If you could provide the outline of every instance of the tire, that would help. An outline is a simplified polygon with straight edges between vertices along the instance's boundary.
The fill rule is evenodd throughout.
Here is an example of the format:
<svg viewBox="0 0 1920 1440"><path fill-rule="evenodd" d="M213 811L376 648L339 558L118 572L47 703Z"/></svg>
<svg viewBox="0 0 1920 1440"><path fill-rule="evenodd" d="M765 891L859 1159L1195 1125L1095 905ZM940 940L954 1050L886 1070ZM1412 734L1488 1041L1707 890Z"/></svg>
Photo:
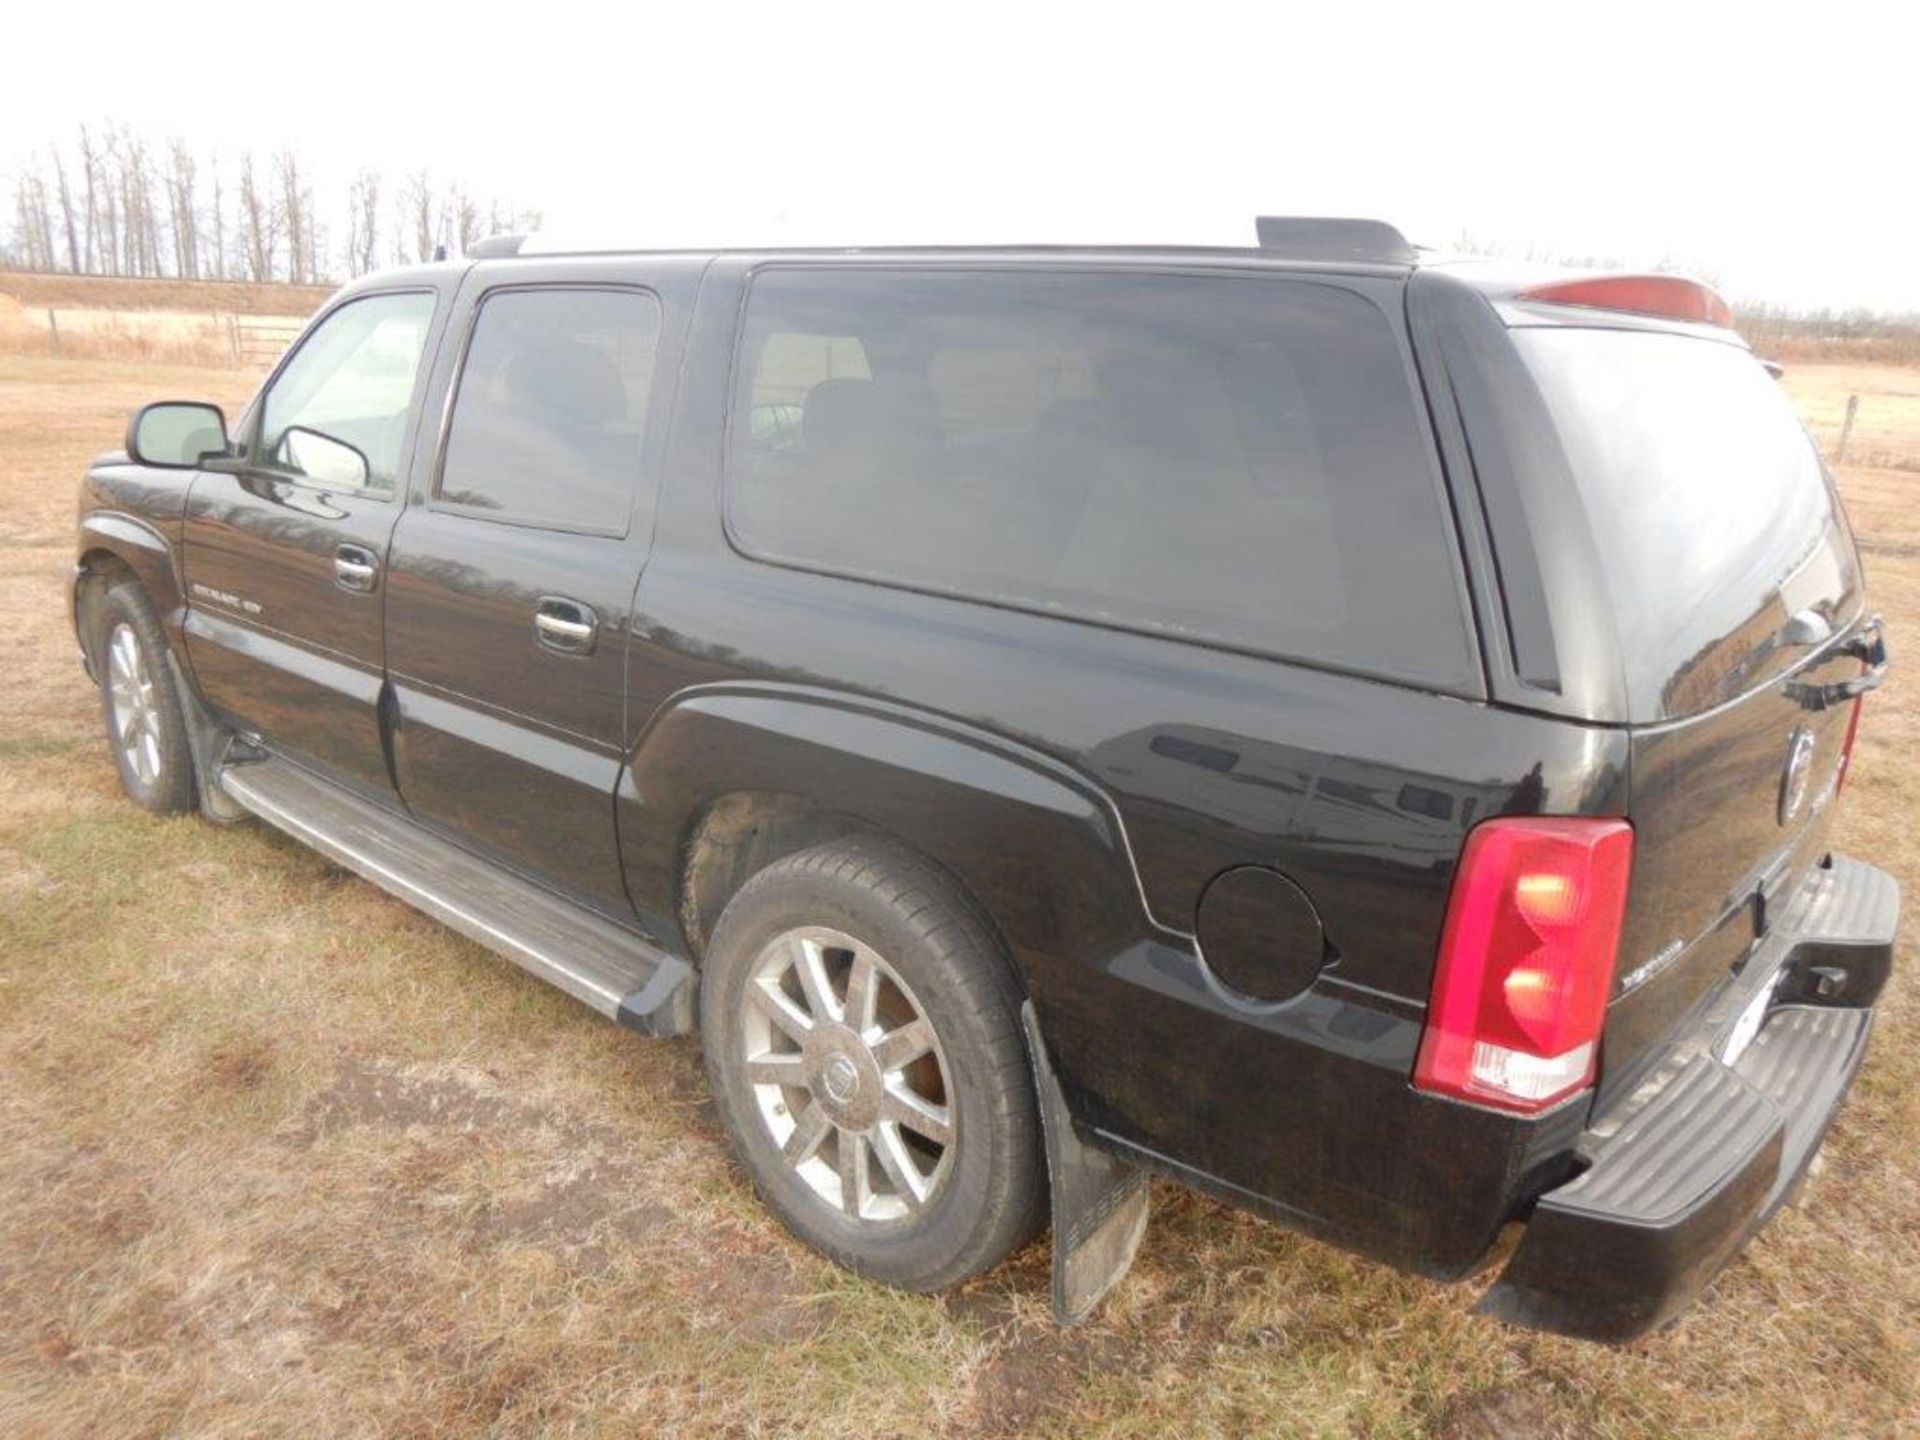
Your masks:
<svg viewBox="0 0 1920 1440"><path fill-rule="evenodd" d="M725 907L703 962L700 997L702 1042L710 1082L733 1148L766 1204L798 1238L856 1273L911 1291L940 1291L988 1269L1039 1232L1047 1216L1043 1146L1011 969L985 920L943 873L925 861L864 841L833 841L788 856L752 877ZM871 1024L855 1025L856 989L870 995ZM839 1004L838 1017L807 988L803 970ZM907 1061L927 1036L912 1025L916 1014L930 1028L931 1048ZM796 1033L794 1011L814 1022ZM858 984L863 962L877 983ZM810 1157L796 1165L782 1147ZM786 1023L773 1017L784 997Z"/></svg>
<svg viewBox="0 0 1920 1440"><path fill-rule="evenodd" d="M137 583L123 582L106 591L97 615L98 652L95 657L108 739L124 791L139 805L161 816L185 813L196 809L197 795L190 742L169 659L169 646L150 601Z"/></svg>

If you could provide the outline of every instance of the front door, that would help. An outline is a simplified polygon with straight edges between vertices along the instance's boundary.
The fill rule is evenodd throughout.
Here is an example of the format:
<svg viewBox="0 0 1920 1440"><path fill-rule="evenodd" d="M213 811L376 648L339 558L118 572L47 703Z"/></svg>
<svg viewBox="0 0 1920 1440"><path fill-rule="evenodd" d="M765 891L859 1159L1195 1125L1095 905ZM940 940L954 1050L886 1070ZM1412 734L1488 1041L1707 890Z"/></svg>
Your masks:
<svg viewBox="0 0 1920 1440"><path fill-rule="evenodd" d="M188 594L187 653L200 688L212 704L280 750L314 764L365 793L392 795L378 718L383 666L382 604L387 543L399 512L398 484L413 437L415 406L437 301L433 289L363 295L342 303L314 327L273 377L242 430L239 456L194 477L182 537Z"/></svg>
<svg viewBox="0 0 1920 1440"><path fill-rule="evenodd" d="M616 847L612 799L625 752L624 671L630 605L650 536L657 431L666 407L654 379L674 373L663 352L665 312L660 294L616 265L523 259L478 265L464 289L452 324L466 336L435 369L433 409L448 416L437 456L421 455L407 510L396 529L388 568L387 657L396 706L395 763L402 798L416 818L608 913L628 913Z"/></svg>

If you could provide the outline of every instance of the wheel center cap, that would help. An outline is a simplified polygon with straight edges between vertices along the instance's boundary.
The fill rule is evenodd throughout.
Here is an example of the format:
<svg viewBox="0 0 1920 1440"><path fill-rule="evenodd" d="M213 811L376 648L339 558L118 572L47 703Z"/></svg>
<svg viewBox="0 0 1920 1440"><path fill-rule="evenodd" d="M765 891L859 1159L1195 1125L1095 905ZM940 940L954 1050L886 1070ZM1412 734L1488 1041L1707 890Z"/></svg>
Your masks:
<svg viewBox="0 0 1920 1440"><path fill-rule="evenodd" d="M818 1029L805 1049L808 1084L833 1121L844 1129L864 1130L876 1123L883 1090L883 1076L859 1036L847 1027L837 1025Z"/></svg>
<svg viewBox="0 0 1920 1440"><path fill-rule="evenodd" d="M860 1077L858 1069L850 1059L843 1055L835 1057L825 1066L822 1081L826 1093L836 1102L843 1105L850 1103L857 1096L860 1086Z"/></svg>

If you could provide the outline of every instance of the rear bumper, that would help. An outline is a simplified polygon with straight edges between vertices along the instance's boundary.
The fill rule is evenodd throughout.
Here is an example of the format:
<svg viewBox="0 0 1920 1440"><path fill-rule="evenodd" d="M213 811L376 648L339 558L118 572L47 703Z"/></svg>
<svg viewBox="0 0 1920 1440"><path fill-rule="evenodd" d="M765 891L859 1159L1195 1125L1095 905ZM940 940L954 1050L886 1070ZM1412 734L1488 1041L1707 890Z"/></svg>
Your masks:
<svg viewBox="0 0 1920 1440"><path fill-rule="evenodd" d="M1876 868L1836 857L1812 878L1790 921L1767 939L1701 1032L1676 1045L1648 1081L1595 1121L1578 1148L1587 1166L1577 1178L1541 1196L1510 1265L1482 1304L1489 1313L1515 1323L1598 1340L1629 1340L1674 1316L1794 1193L1864 1060L1878 996L1888 974L1899 909L1899 886ZM1751 1003L1768 1006L1758 1034L1728 1062L1724 1058L1738 1018Z"/></svg>

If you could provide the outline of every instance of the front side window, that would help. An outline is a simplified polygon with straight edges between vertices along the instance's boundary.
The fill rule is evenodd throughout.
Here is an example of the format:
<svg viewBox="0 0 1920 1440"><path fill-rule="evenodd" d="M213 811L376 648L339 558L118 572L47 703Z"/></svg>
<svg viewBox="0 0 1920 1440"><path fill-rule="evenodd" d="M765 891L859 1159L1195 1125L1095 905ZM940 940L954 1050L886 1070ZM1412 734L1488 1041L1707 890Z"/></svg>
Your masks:
<svg viewBox="0 0 1920 1440"><path fill-rule="evenodd" d="M513 523L613 534L625 532L640 477L644 428L661 324L659 301L642 291L577 288L502 291L489 296L479 310L461 375L436 496L445 503Z"/></svg>
<svg viewBox="0 0 1920 1440"><path fill-rule="evenodd" d="M727 465L728 525L742 550L775 560L1449 686L1471 686L1477 678L1436 474L1397 337L1382 313L1359 293L1283 278L772 269L754 279L739 358Z"/></svg>
<svg viewBox="0 0 1920 1440"><path fill-rule="evenodd" d="M347 303L329 315L305 341L276 378L265 399L258 462L272 470L333 489L391 492L398 476L412 399L436 299L430 293L371 296Z"/></svg>

